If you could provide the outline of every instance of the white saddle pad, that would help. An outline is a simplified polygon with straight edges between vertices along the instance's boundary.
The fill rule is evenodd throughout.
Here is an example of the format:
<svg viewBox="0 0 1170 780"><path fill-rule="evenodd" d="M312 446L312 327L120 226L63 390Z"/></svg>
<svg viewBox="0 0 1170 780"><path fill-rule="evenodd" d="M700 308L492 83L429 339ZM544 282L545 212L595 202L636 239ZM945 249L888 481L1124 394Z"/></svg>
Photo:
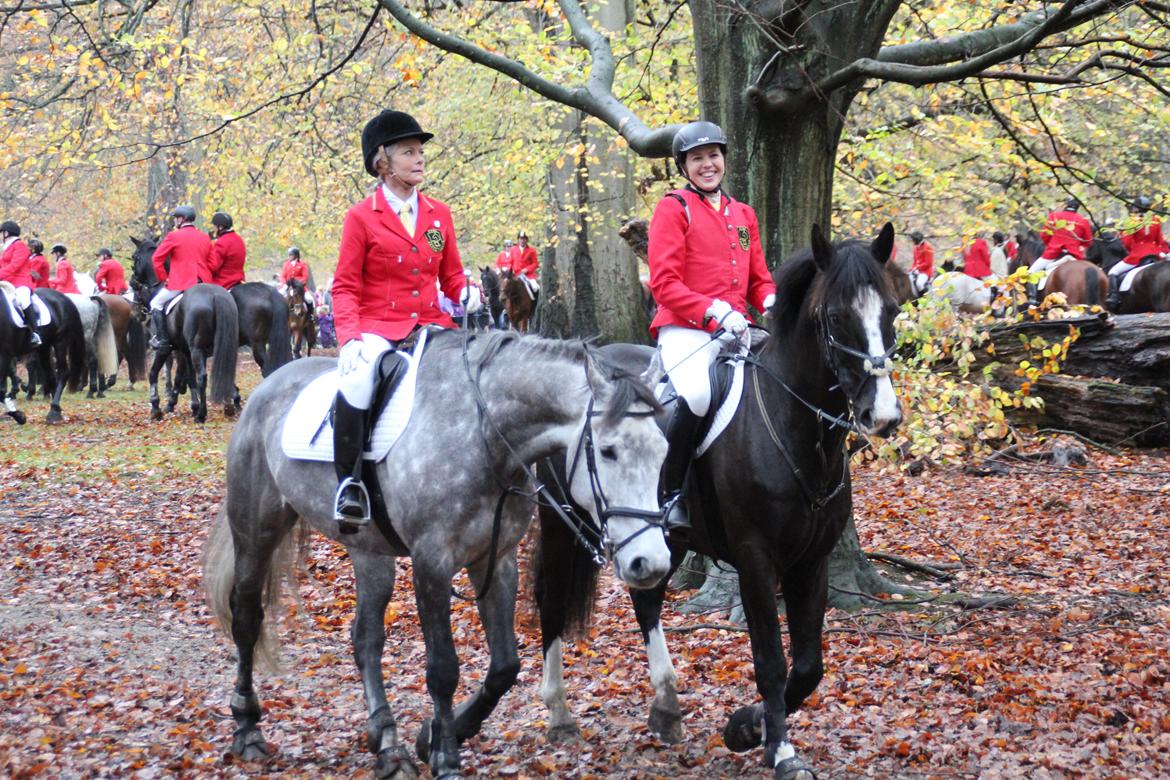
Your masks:
<svg viewBox="0 0 1170 780"><path fill-rule="evenodd" d="M1122 281L1119 288L1121 292L1129 292L1135 280L1140 273L1146 269L1152 267L1157 264L1149 264L1147 265L1138 267L1130 271L1124 272Z"/></svg>
<svg viewBox="0 0 1170 780"><path fill-rule="evenodd" d="M333 430L330 418L330 412L339 387L337 372L333 370L317 377L300 392L286 416L282 432L281 446L286 456L292 459L325 462L333 462ZM387 456L409 422L413 406L419 364L427 338L427 330L421 332L413 353L400 353L408 362L408 368L385 409L375 424L369 447L363 459L379 462Z"/></svg>
<svg viewBox="0 0 1170 780"><path fill-rule="evenodd" d="M183 298L185 294L181 292L179 295L167 302L165 308L165 312L168 316L173 310L179 304Z"/></svg>
<svg viewBox="0 0 1170 780"><path fill-rule="evenodd" d="M1045 269L1045 273L1037 286L1038 290L1045 289L1047 281L1053 272L1062 265L1077 259L1072 256L1067 254L1058 259Z"/></svg>
<svg viewBox="0 0 1170 780"><path fill-rule="evenodd" d="M19 327L25 327L23 314L16 305L15 290L9 282L2 282L0 288L3 292L4 305L12 322ZM34 294L31 298L38 311L38 326L42 326L52 322L51 310L42 299Z"/></svg>
<svg viewBox="0 0 1170 780"><path fill-rule="evenodd" d="M695 458L703 455L718 438L727 427L737 411L743 393L744 373L744 363L741 359L733 363L733 372L731 386L727 396L717 409L711 426L695 450ZM664 399L670 385L665 381L656 386L656 395L660 401ZM766 337L759 331L753 331L753 344L757 344Z"/></svg>

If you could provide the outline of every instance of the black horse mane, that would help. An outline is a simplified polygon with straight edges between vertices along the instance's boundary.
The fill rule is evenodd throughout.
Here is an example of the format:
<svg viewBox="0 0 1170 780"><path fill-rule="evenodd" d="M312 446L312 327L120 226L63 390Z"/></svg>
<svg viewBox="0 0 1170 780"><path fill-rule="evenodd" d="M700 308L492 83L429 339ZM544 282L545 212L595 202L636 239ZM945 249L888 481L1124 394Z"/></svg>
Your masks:
<svg viewBox="0 0 1170 780"><path fill-rule="evenodd" d="M815 310L825 303L828 295L851 301L865 287L876 287L883 297L892 297L889 281L880 263L873 257L869 242L857 239L850 239L834 243L834 256L827 271L821 272L813 257L812 249L807 247L797 252L784 261L775 272L777 295L770 314L777 332L791 332L802 318L810 318Z"/></svg>
<svg viewBox="0 0 1170 780"><path fill-rule="evenodd" d="M515 349L535 356L544 355L580 363L588 357L593 359L607 380L613 384L611 399L601 419L603 425L612 425L627 413L635 403L644 403L656 414L662 408L654 393L639 377L610 363L584 340L561 340L522 335L514 331L491 331L472 334L473 360L483 366L490 364L504 349ZM462 333L458 331L446 331L441 334L443 340L434 342L450 349L462 349ZM448 334L461 337L448 339Z"/></svg>

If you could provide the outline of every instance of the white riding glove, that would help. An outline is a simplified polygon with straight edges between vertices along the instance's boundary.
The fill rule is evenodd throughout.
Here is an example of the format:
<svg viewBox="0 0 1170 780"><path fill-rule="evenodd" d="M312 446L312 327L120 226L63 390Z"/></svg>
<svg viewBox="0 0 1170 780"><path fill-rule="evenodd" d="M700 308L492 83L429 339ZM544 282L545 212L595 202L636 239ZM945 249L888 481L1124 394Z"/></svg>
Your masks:
<svg viewBox="0 0 1170 780"><path fill-rule="evenodd" d="M359 339L351 339L341 348L338 359L338 370L339 376L345 376L358 368L360 363L367 362L362 354L363 342Z"/></svg>
<svg viewBox="0 0 1170 780"><path fill-rule="evenodd" d="M478 288L470 284L465 286L460 296L460 303L468 315L474 314L480 310L483 306L482 298Z"/></svg>
<svg viewBox="0 0 1170 780"><path fill-rule="evenodd" d="M712 303L706 312L706 316L714 320L728 333L738 339L748 330L749 325L744 315L736 311L727 303L719 299L714 299Z"/></svg>
<svg viewBox="0 0 1170 780"><path fill-rule="evenodd" d="M766 296L763 302L763 308L765 312L771 309L774 304L777 296L773 293Z"/></svg>

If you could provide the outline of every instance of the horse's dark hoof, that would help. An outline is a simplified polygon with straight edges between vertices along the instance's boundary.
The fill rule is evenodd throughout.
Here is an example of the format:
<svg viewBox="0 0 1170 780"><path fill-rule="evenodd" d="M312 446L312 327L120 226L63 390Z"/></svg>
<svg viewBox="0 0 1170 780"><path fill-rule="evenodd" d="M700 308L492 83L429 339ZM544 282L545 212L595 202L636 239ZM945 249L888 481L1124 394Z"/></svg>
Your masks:
<svg viewBox="0 0 1170 780"><path fill-rule="evenodd" d="M762 737L763 706L759 704L740 708L731 715L723 731L723 737L726 747L734 752L745 752L761 745Z"/></svg>
<svg viewBox="0 0 1170 780"><path fill-rule="evenodd" d="M231 403L227 403L224 407L224 414L225 418L229 419L233 419L235 416L236 409L235 405Z"/></svg>
<svg viewBox="0 0 1170 780"><path fill-rule="evenodd" d="M87 392L86 398L87 400L92 399L95 397L95 393L91 390L91 391Z"/></svg>
<svg viewBox="0 0 1170 780"><path fill-rule="evenodd" d="M415 743L416 754L421 762L428 762L430 757L430 735L432 726L430 720L421 727Z"/></svg>
<svg viewBox="0 0 1170 780"><path fill-rule="evenodd" d="M399 745L385 750L378 753L375 766L375 776L381 780L412 780L420 776L405 747Z"/></svg>
<svg viewBox="0 0 1170 780"><path fill-rule="evenodd" d="M116 375L111 375L107 380L107 389L111 389L115 386L116 382Z"/></svg>
<svg viewBox="0 0 1170 780"><path fill-rule="evenodd" d="M163 413L160 409L156 408L152 408L150 415L150 419L153 421L161 421L163 418Z"/></svg>
<svg viewBox="0 0 1170 780"><path fill-rule="evenodd" d="M816 774L802 759L797 756L792 756L783 760L774 768L773 780L816 780Z"/></svg>
<svg viewBox="0 0 1170 780"><path fill-rule="evenodd" d="M234 736L231 753L245 761L266 761L273 757L274 750L263 738L261 731L257 727L246 731L238 731Z"/></svg>
<svg viewBox="0 0 1170 780"><path fill-rule="evenodd" d="M100 391L96 394L96 398L102 399L106 398L106 395L104 391Z"/></svg>
<svg viewBox="0 0 1170 780"><path fill-rule="evenodd" d="M575 722L570 722L552 727L547 730L546 737L550 744L559 745L567 744L579 741L582 737L580 729Z"/></svg>
<svg viewBox="0 0 1170 780"><path fill-rule="evenodd" d="M648 719L648 728L659 740L666 744L677 744L683 741L684 735L680 712L668 710L652 706Z"/></svg>
<svg viewBox="0 0 1170 780"><path fill-rule="evenodd" d="M19 425L23 425L27 423L27 418L24 412L17 410L19 411L8 412L9 416Z"/></svg>
<svg viewBox="0 0 1170 780"><path fill-rule="evenodd" d="M60 409L50 409L49 413L46 416L46 422L50 424L58 424L63 423L64 419Z"/></svg>

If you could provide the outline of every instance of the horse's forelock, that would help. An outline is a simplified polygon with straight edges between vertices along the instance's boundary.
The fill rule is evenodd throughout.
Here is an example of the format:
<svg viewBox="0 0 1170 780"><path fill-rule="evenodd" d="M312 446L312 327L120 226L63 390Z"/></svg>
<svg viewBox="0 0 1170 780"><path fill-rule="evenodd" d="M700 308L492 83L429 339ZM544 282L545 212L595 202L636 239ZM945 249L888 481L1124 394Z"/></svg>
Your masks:
<svg viewBox="0 0 1170 780"><path fill-rule="evenodd" d="M620 368L603 364L603 368L612 384L611 393L607 407L601 420L602 424L607 426L615 424L630 411L631 407L638 403L645 404L650 412L658 413L662 408L652 389L647 386L640 378Z"/></svg>
<svg viewBox="0 0 1170 780"><path fill-rule="evenodd" d="M873 257L869 242L852 239L835 243L835 257L829 268L814 281L808 300L808 311L813 312L825 304L830 293L835 299L852 301L866 288L873 287L884 301L894 297L890 281L882 264Z"/></svg>

